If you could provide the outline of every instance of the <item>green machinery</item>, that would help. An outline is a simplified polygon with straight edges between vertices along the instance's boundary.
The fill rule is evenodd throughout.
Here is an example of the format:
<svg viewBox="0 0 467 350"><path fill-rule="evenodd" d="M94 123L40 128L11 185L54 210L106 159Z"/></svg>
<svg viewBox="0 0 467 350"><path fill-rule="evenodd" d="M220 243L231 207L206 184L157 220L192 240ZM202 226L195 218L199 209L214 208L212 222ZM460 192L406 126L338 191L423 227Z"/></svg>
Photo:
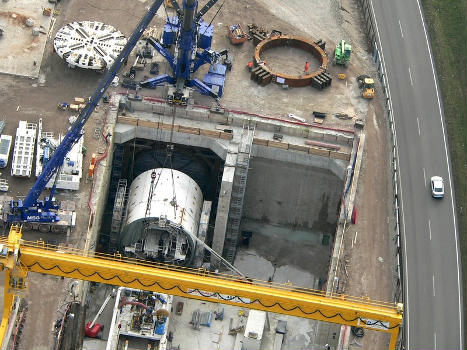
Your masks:
<svg viewBox="0 0 467 350"><path fill-rule="evenodd" d="M350 59L352 48L350 44L346 43L346 41L345 40L341 40L339 44L337 45L335 50L334 53L334 64L338 64L341 65L346 66Z"/></svg>

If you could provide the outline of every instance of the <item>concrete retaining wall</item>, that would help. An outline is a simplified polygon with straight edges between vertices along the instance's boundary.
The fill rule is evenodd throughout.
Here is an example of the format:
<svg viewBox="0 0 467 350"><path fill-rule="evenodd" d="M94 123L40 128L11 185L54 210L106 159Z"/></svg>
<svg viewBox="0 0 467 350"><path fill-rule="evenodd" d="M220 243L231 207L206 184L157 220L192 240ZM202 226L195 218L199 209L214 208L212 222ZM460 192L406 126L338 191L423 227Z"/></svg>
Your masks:
<svg viewBox="0 0 467 350"><path fill-rule="evenodd" d="M233 138L234 134L216 130L205 129L175 124L174 125L152 121L144 120L131 117L124 117L120 116L114 132L115 143L119 144L127 142L135 138L154 140L165 142L170 142L170 130L174 130L172 137L173 142L180 144L210 149L225 161L229 146L229 141L236 142ZM252 152L252 157L259 157L273 160L289 162L306 166L329 169L333 174L344 180L346 166L347 167L351 154L317 147L297 145L258 138L254 138Z"/></svg>
<svg viewBox="0 0 467 350"><path fill-rule="evenodd" d="M335 232L337 217L343 185L343 181L326 168L308 167L281 161L272 162L263 158L252 158L250 162L250 168L244 204L244 216L250 219L257 220L271 224L293 226L331 234Z"/></svg>
<svg viewBox="0 0 467 350"><path fill-rule="evenodd" d="M223 114L215 113L211 113L210 110L203 106L189 106L185 107L171 106L160 100L151 98L146 98L141 101L131 101L130 104L135 111L142 111L151 113L171 116L175 114L176 116L194 120L210 120L212 123L242 127L246 123L252 127L262 130L272 132L278 132L286 135L332 141L335 143L348 146L352 145L354 136L353 130L327 128L319 126L287 121L279 118L261 116L238 111L228 111Z"/></svg>
<svg viewBox="0 0 467 350"><path fill-rule="evenodd" d="M100 161L94 175L94 185L92 191L91 205L93 209L94 214L90 216L86 237L84 252L94 252L103 217L108 194L113 157L112 154L114 142L114 130L116 123L117 113L117 109L111 108L108 113L105 129L103 131L104 134L109 135L107 139L109 143L106 157ZM81 281L80 280L78 289L78 299L83 305L85 304L89 288L89 282ZM111 101L110 105L118 106L118 98L113 97Z"/></svg>

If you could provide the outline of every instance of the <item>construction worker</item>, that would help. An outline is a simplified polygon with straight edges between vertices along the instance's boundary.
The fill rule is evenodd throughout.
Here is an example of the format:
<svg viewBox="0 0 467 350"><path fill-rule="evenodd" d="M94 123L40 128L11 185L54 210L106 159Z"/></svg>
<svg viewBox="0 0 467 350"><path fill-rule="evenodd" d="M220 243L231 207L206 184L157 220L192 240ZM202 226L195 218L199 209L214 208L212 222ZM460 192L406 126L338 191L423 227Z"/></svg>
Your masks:
<svg viewBox="0 0 467 350"><path fill-rule="evenodd" d="M251 61L249 61L247 66L249 71L251 72L253 67L253 62Z"/></svg>
<svg viewBox="0 0 467 350"><path fill-rule="evenodd" d="M305 63L304 72L305 74L309 74L309 63L307 60Z"/></svg>

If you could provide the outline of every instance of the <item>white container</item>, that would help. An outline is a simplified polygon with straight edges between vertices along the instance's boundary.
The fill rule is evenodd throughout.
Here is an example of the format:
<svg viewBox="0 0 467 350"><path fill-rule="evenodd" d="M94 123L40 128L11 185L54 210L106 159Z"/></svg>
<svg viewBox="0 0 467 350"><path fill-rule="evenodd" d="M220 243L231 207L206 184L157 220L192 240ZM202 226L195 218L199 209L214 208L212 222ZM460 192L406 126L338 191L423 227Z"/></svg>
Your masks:
<svg viewBox="0 0 467 350"><path fill-rule="evenodd" d="M37 124L29 123L26 121L19 121L19 126L17 129L16 133L11 172L11 176L26 177L30 177L33 163L37 129Z"/></svg>
<svg viewBox="0 0 467 350"><path fill-rule="evenodd" d="M12 143L12 136L8 135L1 135L0 138L0 168L4 168L7 166L10 152Z"/></svg>

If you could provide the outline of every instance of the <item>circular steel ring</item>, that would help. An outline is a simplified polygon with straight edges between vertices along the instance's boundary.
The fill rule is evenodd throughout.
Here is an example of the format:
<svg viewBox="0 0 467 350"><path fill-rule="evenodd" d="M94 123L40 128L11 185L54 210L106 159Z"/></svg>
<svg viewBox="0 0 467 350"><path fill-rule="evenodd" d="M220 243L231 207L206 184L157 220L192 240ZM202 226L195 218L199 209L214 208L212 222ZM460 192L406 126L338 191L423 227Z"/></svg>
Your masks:
<svg viewBox="0 0 467 350"><path fill-rule="evenodd" d="M326 71L328 64L328 59L324 50L319 47L316 43L302 37L284 35L276 36L263 40L256 46L254 55L255 65L260 67L275 77L279 77L284 79L284 84L294 87L303 87L311 84L312 79ZM310 53L320 62L320 66L318 70L305 75L289 75L274 71L264 64L261 58L261 54L268 49L282 46L288 46L300 49Z"/></svg>

